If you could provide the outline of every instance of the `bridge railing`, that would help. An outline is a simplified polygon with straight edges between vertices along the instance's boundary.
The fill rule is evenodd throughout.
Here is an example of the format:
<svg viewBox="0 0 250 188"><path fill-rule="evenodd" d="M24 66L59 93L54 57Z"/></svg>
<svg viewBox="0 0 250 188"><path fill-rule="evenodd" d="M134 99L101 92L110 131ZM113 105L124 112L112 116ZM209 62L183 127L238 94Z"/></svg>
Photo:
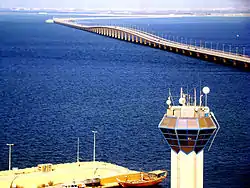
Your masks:
<svg viewBox="0 0 250 188"><path fill-rule="evenodd" d="M207 48L203 46L201 46L185 43L180 42L167 39L151 33L145 31L132 28L128 28L124 27L124 28L134 31L139 32L137 33L142 33L155 38L156 39L174 44L183 45L190 48L190 47L194 49L201 49L205 50L212 51L220 53L227 54L235 56L245 57L249 58L249 56L248 55L243 53L242 55L241 53L236 51L235 53L228 51L222 50L211 48ZM209 42L205 42L205 44L207 43ZM123 28L122 26L121 28Z"/></svg>

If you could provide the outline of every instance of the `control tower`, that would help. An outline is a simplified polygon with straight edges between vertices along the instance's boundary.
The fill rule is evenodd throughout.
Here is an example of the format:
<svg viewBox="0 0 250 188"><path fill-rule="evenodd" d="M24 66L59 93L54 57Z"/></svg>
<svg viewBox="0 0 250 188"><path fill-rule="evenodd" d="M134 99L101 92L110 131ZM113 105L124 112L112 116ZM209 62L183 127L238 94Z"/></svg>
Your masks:
<svg viewBox="0 0 250 188"><path fill-rule="evenodd" d="M207 105L207 95L210 91L209 87L204 87L199 98L199 104L196 104L196 91L194 88L194 97L188 94L185 94L181 88L180 96L178 101L179 105L174 106L174 97L172 97L170 92L167 102L168 108L166 113L160 122L159 127L171 149L171 188L203 188L203 172L204 148L208 143L211 138L212 141L209 150L220 127L213 113L212 113Z"/></svg>

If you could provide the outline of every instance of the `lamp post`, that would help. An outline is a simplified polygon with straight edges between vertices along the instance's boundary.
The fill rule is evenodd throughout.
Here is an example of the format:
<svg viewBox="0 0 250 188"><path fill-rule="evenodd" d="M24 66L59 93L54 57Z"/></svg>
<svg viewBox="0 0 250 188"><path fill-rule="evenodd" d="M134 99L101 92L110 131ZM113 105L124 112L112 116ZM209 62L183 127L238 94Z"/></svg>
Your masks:
<svg viewBox="0 0 250 188"><path fill-rule="evenodd" d="M225 44L223 44L223 51L224 53L224 48Z"/></svg>
<svg viewBox="0 0 250 188"><path fill-rule="evenodd" d="M95 134L98 132L96 131L92 131L94 134L94 138L93 151L93 160L95 163L95 149L96 145L95 147L96 143L96 139Z"/></svg>
<svg viewBox="0 0 250 188"><path fill-rule="evenodd" d="M78 136L77 143L77 162L79 162L79 138Z"/></svg>
<svg viewBox="0 0 250 188"><path fill-rule="evenodd" d="M9 146L9 170L11 170L11 150L13 145L14 147L14 144L7 144L5 145Z"/></svg>
<svg viewBox="0 0 250 188"><path fill-rule="evenodd" d="M245 47L243 47L243 56L245 56Z"/></svg>
<svg viewBox="0 0 250 188"><path fill-rule="evenodd" d="M189 41L189 45L190 47L192 43L192 39L190 39Z"/></svg>

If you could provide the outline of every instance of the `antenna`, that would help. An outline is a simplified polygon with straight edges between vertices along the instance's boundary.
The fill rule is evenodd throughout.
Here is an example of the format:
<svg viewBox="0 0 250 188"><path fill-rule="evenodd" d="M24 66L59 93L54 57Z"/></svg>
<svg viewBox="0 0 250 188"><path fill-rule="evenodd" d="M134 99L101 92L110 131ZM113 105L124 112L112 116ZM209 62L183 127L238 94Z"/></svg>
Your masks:
<svg viewBox="0 0 250 188"><path fill-rule="evenodd" d="M181 86L180 98L179 99L179 104L184 105L185 105L185 98L183 98L183 90Z"/></svg>
<svg viewBox="0 0 250 188"><path fill-rule="evenodd" d="M171 101L173 104L174 107L174 100L172 95L171 94L170 88L169 87L169 92L170 100L173 100Z"/></svg>
<svg viewBox="0 0 250 188"><path fill-rule="evenodd" d="M194 106L196 106L196 88L194 88Z"/></svg>
<svg viewBox="0 0 250 188"><path fill-rule="evenodd" d="M169 96L167 101L166 102L169 107L170 107L171 103L171 98L170 87L169 90Z"/></svg>
<svg viewBox="0 0 250 188"><path fill-rule="evenodd" d="M199 87L200 91L200 102L199 106L203 105L202 104L202 98L201 85L201 79L200 82L200 89Z"/></svg>

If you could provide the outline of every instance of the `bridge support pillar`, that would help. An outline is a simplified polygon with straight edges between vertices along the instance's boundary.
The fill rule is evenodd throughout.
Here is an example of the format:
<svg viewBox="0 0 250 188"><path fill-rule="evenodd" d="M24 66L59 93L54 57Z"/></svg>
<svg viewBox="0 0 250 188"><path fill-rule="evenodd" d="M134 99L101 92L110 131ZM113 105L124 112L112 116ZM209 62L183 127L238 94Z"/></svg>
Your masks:
<svg viewBox="0 0 250 188"><path fill-rule="evenodd" d="M130 41L131 37L132 36L128 33L127 32L128 37L128 41Z"/></svg>
<svg viewBox="0 0 250 188"><path fill-rule="evenodd" d="M124 37L124 32L121 32L121 38L123 41Z"/></svg>
<svg viewBox="0 0 250 188"><path fill-rule="evenodd" d="M112 36L114 39L114 30L112 28Z"/></svg>
<svg viewBox="0 0 250 188"><path fill-rule="evenodd" d="M151 42L149 41L148 40L148 45L151 46Z"/></svg>
<svg viewBox="0 0 250 188"><path fill-rule="evenodd" d="M118 31L118 39L121 39L121 33L122 32Z"/></svg>
<svg viewBox="0 0 250 188"><path fill-rule="evenodd" d="M138 43L138 36L135 36L136 40L136 43Z"/></svg>
<svg viewBox="0 0 250 188"><path fill-rule="evenodd" d="M161 44L158 44L158 47L161 48Z"/></svg>
<svg viewBox="0 0 250 188"><path fill-rule="evenodd" d="M179 51L177 47L176 50L177 53Z"/></svg>
<svg viewBox="0 0 250 188"><path fill-rule="evenodd" d="M132 42L134 42L134 35L132 35Z"/></svg>
<svg viewBox="0 0 250 188"><path fill-rule="evenodd" d="M127 40L127 33L124 33L124 40Z"/></svg>
<svg viewBox="0 0 250 188"><path fill-rule="evenodd" d="M154 47L156 47L156 43L154 43Z"/></svg>
<svg viewBox="0 0 250 188"><path fill-rule="evenodd" d="M144 39L144 45L148 44L147 43L147 40Z"/></svg>
<svg viewBox="0 0 250 188"><path fill-rule="evenodd" d="M118 35L117 30L114 31L115 35L115 38L119 37L117 35L117 33Z"/></svg>

